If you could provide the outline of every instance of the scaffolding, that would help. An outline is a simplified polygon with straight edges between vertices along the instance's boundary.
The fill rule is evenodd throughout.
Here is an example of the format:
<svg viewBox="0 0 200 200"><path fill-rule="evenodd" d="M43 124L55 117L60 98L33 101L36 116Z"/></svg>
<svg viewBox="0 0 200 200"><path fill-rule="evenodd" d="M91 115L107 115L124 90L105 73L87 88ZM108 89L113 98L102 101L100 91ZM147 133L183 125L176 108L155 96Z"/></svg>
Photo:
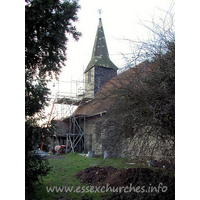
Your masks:
<svg viewBox="0 0 200 200"><path fill-rule="evenodd" d="M57 84L57 89L54 95L55 96L51 114L51 120L57 120L67 124L68 125L66 129L59 135L54 135L54 137L61 137L66 139L62 142L66 145L66 153L73 152L77 151L86 153L85 152L85 134L86 136L85 128L86 114L75 114L75 111L77 107L91 100L91 98L87 98L85 97L84 80L83 81L59 82ZM64 91L61 90L61 82L63 85L68 83L68 87L64 87ZM71 91L68 91L67 93L67 89ZM55 84L54 82L54 86L55 88ZM54 141L53 139L53 143L54 145Z"/></svg>

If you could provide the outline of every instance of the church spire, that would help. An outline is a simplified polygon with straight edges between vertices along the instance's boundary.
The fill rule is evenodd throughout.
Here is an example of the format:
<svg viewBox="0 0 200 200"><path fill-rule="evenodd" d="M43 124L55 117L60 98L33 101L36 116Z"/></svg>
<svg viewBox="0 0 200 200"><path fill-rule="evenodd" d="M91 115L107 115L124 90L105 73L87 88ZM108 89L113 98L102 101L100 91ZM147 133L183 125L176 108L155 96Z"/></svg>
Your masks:
<svg viewBox="0 0 200 200"><path fill-rule="evenodd" d="M99 23L97 31L94 45L93 49L92 58L95 57L109 56L108 53L107 45L106 42L103 28L102 23L102 21L100 17L99 19Z"/></svg>
<svg viewBox="0 0 200 200"><path fill-rule="evenodd" d="M105 37L102 23L101 14L101 10L98 10L100 15L99 20L99 22L96 35L94 44L92 54L91 60L88 65L85 71L85 73L95 66L97 67L101 67L113 69L117 70L118 69L112 62L109 57L109 55L108 51Z"/></svg>

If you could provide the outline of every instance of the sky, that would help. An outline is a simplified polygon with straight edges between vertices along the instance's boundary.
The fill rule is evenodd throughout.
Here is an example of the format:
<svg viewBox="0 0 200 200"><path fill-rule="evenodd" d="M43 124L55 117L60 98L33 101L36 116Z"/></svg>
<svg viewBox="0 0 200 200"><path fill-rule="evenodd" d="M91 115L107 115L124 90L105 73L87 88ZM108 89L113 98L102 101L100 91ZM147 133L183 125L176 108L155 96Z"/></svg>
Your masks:
<svg viewBox="0 0 200 200"><path fill-rule="evenodd" d="M125 67L126 61L123 55L131 54L133 50L129 40L145 40L149 35L149 31L141 24L143 23L152 22L152 20L159 23L159 18L165 17L165 11L168 11L170 7L176 8L173 0L142 0L138 1L132 0L125 0L121 1L117 0L79 0L79 4L81 7L78 12L78 21L73 22L77 29L83 34L77 42L70 36L68 36L69 40L67 44L67 59L61 73L59 77L59 82L54 80L53 82L48 85L51 90L51 102L49 108L46 108L46 113L50 113L53 101L57 96L61 97L65 96L69 97L74 96L78 93L84 91L84 86L83 82L84 78L84 72L91 58L94 43L100 16L98 10L101 9L101 16L107 45L110 58L112 61L119 69ZM66 109L59 105L55 105L54 112L58 113L63 114L60 110Z"/></svg>
<svg viewBox="0 0 200 200"><path fill-rule="evenodd" d="M129 40L145 40L148 36L148 30L140 24L153 21L158 21L160 17L164 17L166 13L161 10L168 11L171 5L174 9L175 5L174 0L142 0L138 1L132 0L125 0L121 1L117 0L79 0L79 4L81 7L78 12L78 20L74 24L78 30L83 34L77 42L70 35L67 45L67 60L59 77L59 82L55 81L49 84L49 86L52 92L52 99L56 97L57 94L64 95L70 96L84 89L82 82L84 76L84 72L91 58L94 43L99 20L99 14L98 9L102 10L101 16L108 50L110 58L115 65L119 68L125 68L126 62L122 54L132 54L132 47L128 41Z"/></svg>
<svg viewBox="0 0 200 200"><path fill-rule="evenodd" d="M77 80L83 78L83 71L87 66L90 60L98 24L99 16L98 9L102 9L102 13L101 16L105 35L108 49L110 57L117 67L120 68L124 66L125 62L120 54L123 53L131 53L131 49L128 43L122 39L126 39L137 40L138 38L142 39L146 37L145 35L147 32L140 22L150 21L154 18L155 20L165 14L158 9L161 9L166 11L169 9L170 5L174 3L172 0L142 0L138 1L132 0L125 0L121 1L117 0L78 0L81 8L78 12L78 16L79 20L74 24L77 28L82 34L78 42L74 41L70 36L67 46L67 56L66 67L63 68L63 71L60 76L60 80Z"/></svg>

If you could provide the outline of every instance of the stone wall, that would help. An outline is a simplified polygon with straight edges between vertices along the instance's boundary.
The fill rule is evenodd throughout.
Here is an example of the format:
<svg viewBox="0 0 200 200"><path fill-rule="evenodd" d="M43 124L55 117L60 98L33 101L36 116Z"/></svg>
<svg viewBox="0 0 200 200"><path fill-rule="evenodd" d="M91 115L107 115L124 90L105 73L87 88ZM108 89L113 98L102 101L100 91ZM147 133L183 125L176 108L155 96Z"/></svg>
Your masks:
<svg viewBox="0 0 200 200"><path fill-rule="evenodd" d="M101 124L103 120L104 122L104 116L99 116L97 117L89 118L86 120L85 127L86 137L85 144L86 152L91 151L95 151L95 154L101 155L103 151L102 150L102 143L104 135L103 133L104 131L102 127L101 129ZM89 142L88 140L89 138Z"/></svg>
<svg viewBox="0 0 200 200"><path fill-rule="evenodd" d="M123 139L120 143L114 144L116 145L115 149L117 149L113 152L111 152L114 157L129 158L131 159L136 158L143 158L150 159L148 158L155 159L162 159L167 160L167 158L170 158L174 156L174 152L171 148L173 145L172 139L166 142L162 142L160 138L155 138L155 136L147 136L144 132L144 135L138 134L135 135L134 138L129 138Z"/></svg>
<svg viewBox="0 0 200 200"><path fill-rule="evenodd" d="M86 150L89 151L91 150L96 152L94 153L98 155L103 155L105 150L113 157L130 158L130 159L137 158L142 158L163 159L167 159L167 157L173 157L174 155L173 143L171 139L172 138L168 138L167 142L162 142L160 138L156 138L155 135L149 133L144 131L144 130L139 133L135 134L134 137L124 138L115 136L114 127L109 126L109 127L104 128L105 116L106 115L100 116L93 118L87 119L86 124L86 131L87 137L91 140L89 141L86 140ZM108 136L107 132L108 132L113 136L111 137Z"/></svg>
<svg viewBox="0 0 200 200"><path fill-rule="evenodd" d="M103 155L106 150L112 157L131 158L129 159L138 158L148 158L157 159L161 158L164 159L168 159L165 157L174 157L174 149L171 150L170 148L173 147L173 141L169 138L166 143L161 142L160 138L156 138L155 135L148 133L143 130L135 134L134 137L125 138L115 135L115 126L103 126L106 121L106 114L103 115L99 115L95 117L91 117L86 119L85 126L85 142L84 140L86 154L89 151L95 151L95 155ZM65 134L69 127L66 122L58 121L54 121L54 123L58 128L56 132L60 134L64 132ZM83 127L83 122L82 125Z"/></svg>
<svg viewBox="0 0 200 200"><path fill-rule="evenodd" d="M64 133L68 133L69 131L69 122L62 121L58 120L52 120L52 123L55 127L56 131L56 135L62 135Z"/></svg>

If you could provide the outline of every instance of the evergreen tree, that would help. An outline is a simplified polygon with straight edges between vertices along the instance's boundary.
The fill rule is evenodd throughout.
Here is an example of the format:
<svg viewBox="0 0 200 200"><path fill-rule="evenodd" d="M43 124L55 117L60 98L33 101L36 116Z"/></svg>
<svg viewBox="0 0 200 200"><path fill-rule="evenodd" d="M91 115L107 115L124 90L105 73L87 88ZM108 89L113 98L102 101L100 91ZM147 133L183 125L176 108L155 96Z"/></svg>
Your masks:
<svg viewBox="0 0 200 200"><path fill-rule="evenodd" d="M67 1L55 0L26 0L25 3L25 130L25 177L26 199L31 199L35 190L35 183L40 180L41 177L47 174L50 169L48 165L48 161L34 155L34 151L42 142L44 136L47 143L47 138L52 135L53 130L50 124L43 126L39 125L37 116L39 116L39 121L43 116L42 111L47 104L48 106L48 95L51 93L47 87L47 81L53 77L53 75L57 78L60 73L66 59L66 45L68 40L67 33L72 35L75 40L79 39L81 33L77 31L76 27L71 24L77 20L77 12L80 7L77 1L65 0ZM46 148L48 144L44 144L44 148Z"/></svg>

